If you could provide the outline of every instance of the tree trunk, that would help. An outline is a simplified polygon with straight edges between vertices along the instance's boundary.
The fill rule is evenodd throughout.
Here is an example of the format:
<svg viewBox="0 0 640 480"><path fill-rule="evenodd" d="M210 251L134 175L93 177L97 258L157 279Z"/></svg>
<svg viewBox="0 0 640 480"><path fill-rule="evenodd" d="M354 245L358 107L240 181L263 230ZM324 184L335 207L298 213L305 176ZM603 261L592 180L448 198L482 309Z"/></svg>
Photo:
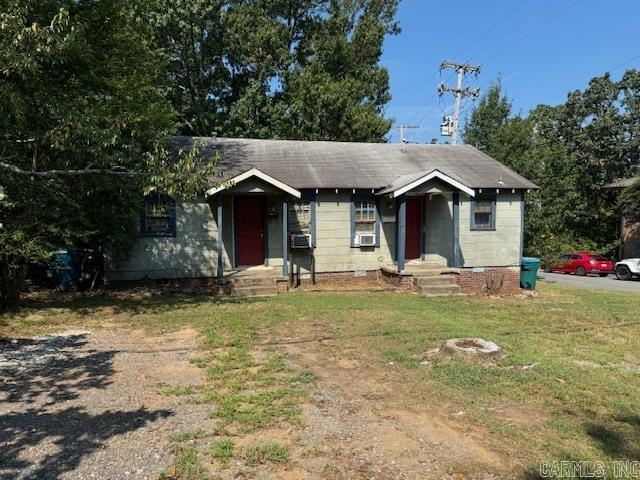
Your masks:
<svg viewBox="0 0 640 480"><path fill-rule="evenodd" d="M23 287L26 273L26 267L13 265L2 261L0 261L0 312L16 307L18 305L20 298L20 293Z"/></svg>

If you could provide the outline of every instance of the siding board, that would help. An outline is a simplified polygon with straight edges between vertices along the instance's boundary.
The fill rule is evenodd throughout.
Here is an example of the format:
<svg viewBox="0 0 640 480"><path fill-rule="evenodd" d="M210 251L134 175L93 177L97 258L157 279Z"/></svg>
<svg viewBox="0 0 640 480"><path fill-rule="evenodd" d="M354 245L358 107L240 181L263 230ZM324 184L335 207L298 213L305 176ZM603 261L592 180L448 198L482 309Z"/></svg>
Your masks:
<svg viewBox="0 0 640 480"><path fill-rule="evenodd" d="M520 258L521 212L521 193L497 193L496 204L496 229L492 231L471 231L470 226L471 198L461 193L460 212L460 224L459 237L463 267L515 266L519 264Z"/></svg>
<svg viewBox="0 0 640 480"><path fill-rule="evenodd" d="M195 203L178 203L176 209L177 237L141 237L127 261L117 265L107 264L107 278L111 280L137 280L145 278L215 277L217 261L216 242L217 234L215 218L208 203L203 200ZM327 193L317 194L316 217L317 246L315 250L316 272L336 272L362 270L374 270L393 263L395 247L395 223L381 222L380 247L351 248L351 193ZM521 224L521 194L501 193L496 196L496 231L470 231L470 198L460 194L459 240L462 265L466 267L484 267L518 265L520 260ZM443 265L453 265L453 206L451 193L428 195L425 201L425 235L424 256L425 262ZM274 266L282 266L283 231L282 226L282 196L268 195L269 209L277 213L277 218L267 218L268 250L268 264ZM223 213L224 269L231 269L231 253L233 248L232 197L225 194ZM306 274L310 268L310 255L293 251L294 267ZM385 198L380 198L380 212L383 217L395 217L395 201Z"/></svg>

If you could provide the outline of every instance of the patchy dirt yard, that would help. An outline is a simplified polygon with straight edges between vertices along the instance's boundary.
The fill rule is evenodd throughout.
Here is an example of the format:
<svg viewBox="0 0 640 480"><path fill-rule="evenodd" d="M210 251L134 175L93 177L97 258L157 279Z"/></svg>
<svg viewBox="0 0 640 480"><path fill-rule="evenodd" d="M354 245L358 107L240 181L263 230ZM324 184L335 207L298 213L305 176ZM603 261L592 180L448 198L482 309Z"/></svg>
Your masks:
<svg viewBox="0 0 640 480"><path fill-rule="evenodd" d="M131 478L150 479L162 475L190 478L306 478L329 479L359 478L400 479L446 478L494 478L505 467L504 459L483 440L483 433L411 398L394 367L328 340L296 343L293 337L278 339L278 352L287 372L309 372L314 382L305 383L307 395L300 397L301 414L299 422L279 422L247 433L242 428L232 431L234 447L246 453L221 462L208 455L220 434L211 418L212 406L201 398L205 370L190 362L200 356L196 331L189 329L154 337L134 329L96 329L89 331L70 330L63 333L9 341L0 345L0 371L2 375L0 407L2 422L0 433L2 478L119 479ZM287 445L279 457L270 458L252 445ZM273 352L273 346L252 351L252 357L264 363ZM198 452L198 460L185 456L184 452ZM255 458L248 458L246 452L253 448Z"/></svg>
<svg viewBox="0 0 640 480"><path fill-rule="evenodd" d="M205 480L210 479L477 479L537 479L541 461L584 460L592 465L603 462L610 477L615 460L630 461L640 458L640 349L639 296L628 293L606 293L542 285L538 296L505 298L465 297L430 299L392 292L315 292L245 300L219 300L197 295L95 295L91 297L55 296L29 298L21 311L0 315L0 478ZM434 354L447 339L480 337L500 345L502 355L478 361Z"/></svg>
<svg viewBox="0 0 640 480"><path fill-rule="evenodd" d="M458 478L488 479L501 478L507 463L505 459L486 439L486 432L450 415L445 406L427 405L405 389L404 373L388 362L382 363L359 349L344 349L341 342L329 341L287 345L285 349L294 362L317 366L318 378L305 409L305 428L301 435L297 454L299 465L314 478L334 479L355 478L403 479Z"/></svg>
<svg viewBox="0 0 640 480"><path fill-rule="evenodd" d="M197 348L197 332L190 330L151 338L139 330L102 330L68 332L0 343L0 478L59 479L81 479L156 478L173 460L171 436L174 432L189 429L207 419L210 408L190 402L186 397L167 395L162 391L171 385L196 385L202 383L203 371L189 363L193 348Z"/></svg>

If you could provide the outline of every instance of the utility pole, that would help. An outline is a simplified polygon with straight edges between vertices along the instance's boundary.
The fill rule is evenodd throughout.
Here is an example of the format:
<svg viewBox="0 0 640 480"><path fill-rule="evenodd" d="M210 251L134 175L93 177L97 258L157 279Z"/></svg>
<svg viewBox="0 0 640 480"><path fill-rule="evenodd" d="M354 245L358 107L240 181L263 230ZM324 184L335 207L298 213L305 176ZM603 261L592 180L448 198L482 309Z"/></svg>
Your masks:
<svg viewBox="0 0 640 480"><path fill-rule="evenodd" d="M479 74L481 67L464 63L458 63L451 61L443 61L440 66L441 71L447 68L453 68L457 73L457 85L454 87L441 83L438 88L439 95L441 96L448 91L454 94L455 98L455 102L453 120L451 127L445 131L444 127L442 131L451 136L451 143L456 145L457 141L459 124L459 114L461 98L465 96L470 96L477 97L479 94L479 88L472 89L468 87L463 87L463 78L466 73L472 73ZM444 124L447 123L446 117Z"/></svg>
<svg viewBox="0 0 640 480"><path fill-rule="evenodd" d="M421 127L418 125L406 125L400 124L400 125L393 127L399 129L400 133L400 139L401 149L403 153L404 151L404 146L407 142L407 141L404 137L404 130L407 129L416 129Z"/></svg>
<svg viewBox="0 0 640 480"><path fill-rule="evenodd" d="M421 127L418 125L402 125L402 124L395 127L393 127L399 129L400 133L400 143L402 144L406 143L406 139L404 137L404 129L416 129Z"/></svg>

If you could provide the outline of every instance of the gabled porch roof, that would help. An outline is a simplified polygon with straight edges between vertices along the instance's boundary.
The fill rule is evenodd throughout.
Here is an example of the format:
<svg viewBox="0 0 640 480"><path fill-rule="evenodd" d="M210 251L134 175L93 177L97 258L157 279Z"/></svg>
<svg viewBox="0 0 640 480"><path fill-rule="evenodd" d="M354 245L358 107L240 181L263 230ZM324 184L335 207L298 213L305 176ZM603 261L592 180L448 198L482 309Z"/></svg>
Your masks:
<svg viewBox="0 0 640 480"><path fill-rule="evenodd" d="M301 192L287 184L265 173L254 167L227 180L221 184L206 191L207 196L212 196L218 193L231 188L240 183L251 178L257 178L274 187L277 189L282 191L297 198L301 198Z"/></svg>
<svg viewBox="0 0 640 480"><path fill-rule="evenodd" d="M436 169L424 171L402 176L397 179L386 187L378 191L376 195L385 195L389 194L394 198L398 197L403 194L408 192L433 179L437 179L451 186L456 189L465 193L472 197L475 197L475 190L471 188L459 181L447 175Z"/></svg>

